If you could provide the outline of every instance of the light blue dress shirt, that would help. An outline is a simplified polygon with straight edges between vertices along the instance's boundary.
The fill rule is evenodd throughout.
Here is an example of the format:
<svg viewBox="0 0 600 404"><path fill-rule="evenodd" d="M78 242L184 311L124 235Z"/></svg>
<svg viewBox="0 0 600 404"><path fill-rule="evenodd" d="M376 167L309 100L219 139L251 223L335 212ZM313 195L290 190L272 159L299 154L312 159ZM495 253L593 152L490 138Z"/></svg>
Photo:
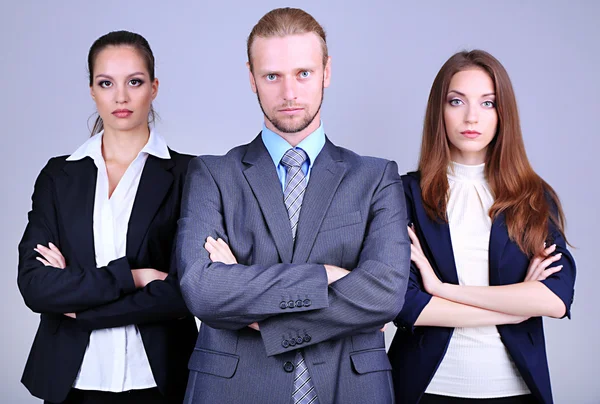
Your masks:
<svg viewBox="0 0 600 404"><path fill-rule="evenodd" d="M281 164L281 160L286 151L293 147L287 141L277 134L270 130L263 124L261 137L264 144L276 167L278 176L282 186L283 191L285 187L286 167ZM301 149L306 152L308 158L301 168L306 177L307 182L308 182L312 166L318 155L322 149L325 143L325 134L322 121L319 127L296 146L295 149Z"/></svg>

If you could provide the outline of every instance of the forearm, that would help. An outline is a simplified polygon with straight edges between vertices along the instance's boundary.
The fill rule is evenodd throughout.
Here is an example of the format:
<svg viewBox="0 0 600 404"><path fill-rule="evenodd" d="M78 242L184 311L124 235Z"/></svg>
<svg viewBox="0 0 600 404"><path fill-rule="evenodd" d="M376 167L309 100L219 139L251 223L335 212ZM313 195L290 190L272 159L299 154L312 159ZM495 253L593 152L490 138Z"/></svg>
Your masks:
<svg viewBox="0 0 600 404"><path fill-rule="evenodd" d="M452 327L473 327L488 326L504 324L512 324L519 323L528 317L522 316L518 316L484 309L439 298L434 296L424 308L421 312L414 325L419 326Z"/></svg>
<svg viewBox="0 0 600 404"><path fill-rule="evenodd" d="M406 289L406 278L401 267L390 268L387 276L382 269L378 276L357 268L348 275L329 286L328 307L320 310L271 317L259 323L261 333L268 355L274 355L294 349L294 347L282 347L282 335L295 337L299 330L310 335L310 341L303 343L299 348L329 340L337 339L367 332L379 332L382 326L395 318L404 301L404 293Z"/></svg>
<svg viewBox="0 0 600 404"><path fill-rule="evenodd" d="M327 307L327 276L323 266L314 264L277 264L270 266L257 265L247 266L238 264L234 265L198 261L194 264L184 268L180 283L182 294L191 312L202 321L217 323L231 319L228 323L232 327L249 325L249 323L259 321L268 316L321 309ZM297 300L307 301L308 304L296 305ZM240 323L241 320L252 320L245 324Z"/></svg>
<svg viewBox="0 0 600 404"><path fill-rule="evenodd" d="M465 286L442 283L432 295L451 301L488 310L512 315L529 317L546 316L560 318L565 314L565 306L561 299L543 284L536 281L498 286Z"/></svg>
<svg viewBox="0 0 600 404"><path fill-rule="evenodd" d="M157 322L180 318L190 314L180 293L177 278L171 275L163 281L158 280L148 283L143 289L139 289L132 294L126 295L111 303L95 307L84 311L78 312L76 318L82 327L90 330L123 326L131 324L140 324Z"/></svg>
<svg viewBox="0 0 600 404"><path fill-rule="evenodd" d="M99 268L82 268L74 266L68 266L63 269L44 266L33 259L21 260L19 270L18 285L27 306L35 312L58 313L78 312L115 301L126 294L136 291L129 264L126 258L121 258L110 262L107 266Z"/></svg>

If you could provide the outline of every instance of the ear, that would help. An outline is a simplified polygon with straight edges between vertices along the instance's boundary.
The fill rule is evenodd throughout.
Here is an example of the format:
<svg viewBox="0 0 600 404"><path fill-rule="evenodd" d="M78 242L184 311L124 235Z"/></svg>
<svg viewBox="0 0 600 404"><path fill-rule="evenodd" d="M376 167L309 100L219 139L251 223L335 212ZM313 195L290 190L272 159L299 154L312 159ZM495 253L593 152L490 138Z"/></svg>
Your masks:
<svg viewBox="0 0 600 404"><path fill-rule="evenodd" d="M151 89L152 95L152 99L153 101L156 97L158 93L159 85L159 81L156 77L152 83Z"/></svg>
<svg viewBox="0 0 600 404"><path fill-rule="evenodd" d="M331 56L328 56L326 66L325 64L324 72L323 83L323 87L326 88L330 85L331 71Z"/></svg>
<svg viewBox="0 0 600 404"><path fill-rule="evenodd" d="M95 93L93 87L94 86L90 86L90 93L91 97L95 102Z"/></svg>
<svg viewBox="0 0 600 404"><path fill-rule="evenodd" d="M249 73L249 77L251 88L254 93L257 93L257 91L255 79L249 62L246 62L246 65L248 69Z"/></svg>

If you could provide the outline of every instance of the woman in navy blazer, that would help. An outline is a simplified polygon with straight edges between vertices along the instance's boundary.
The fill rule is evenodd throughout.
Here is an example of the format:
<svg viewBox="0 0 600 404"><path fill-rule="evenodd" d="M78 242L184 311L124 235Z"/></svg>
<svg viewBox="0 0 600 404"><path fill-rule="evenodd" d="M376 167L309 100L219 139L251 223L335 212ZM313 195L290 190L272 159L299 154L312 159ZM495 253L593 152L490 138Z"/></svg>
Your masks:
<svg viewBox="0 0 600 404"><path fill-rule="evenodd" d="M412 242L411 258L413 262L404 306L395 321L398 328L388 354L392 364L396 400L400 403L553 403L543 332L542 315L558 318L569 316L574 293L575 263L566 246L563 214L558 198L550 186L533 172L525 153L513 89L505 69L494 57L483 50L456 53L444 64L433 83L426 112L419 170L402 177L407 203L408 216L413 225L409 230Z"/></svg>
<svg viewBox="0 0 600 404"><path fill-rule="evenodd" d="M177 403L183 400L188 373L187 364L197 337L196 325L182 298L172 256L184 180L191 157L168 149L164 140L150 129L148 119L153 113L151 104L158 91L158 81L154 76L154 57L146 40L138 34L120 30L103 36L92 45L88 58L91 92L99 113L91 138L72 155L52 158L43 169L36 182L26 229L19 246L18 286L28 307L40 315L40 324L21 380L32 394L50 403L101 403L117 401L121 403Z"/></svg>

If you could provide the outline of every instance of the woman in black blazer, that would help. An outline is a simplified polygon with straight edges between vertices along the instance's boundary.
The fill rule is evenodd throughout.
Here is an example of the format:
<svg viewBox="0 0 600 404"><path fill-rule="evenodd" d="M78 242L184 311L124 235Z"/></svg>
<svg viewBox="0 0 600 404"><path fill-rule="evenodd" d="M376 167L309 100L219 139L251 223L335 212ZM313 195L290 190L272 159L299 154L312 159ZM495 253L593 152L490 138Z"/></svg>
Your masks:
<svg viewBox="0 0 600 404"><path fill-rule="evenodd" d="M456 53L443 66L435 79L430 93L425 119L419 171L402 176L409 219L414 224L410 227L412 268L404 307L395 320L398 329L388 353L392 364L396 398L398 403L552 403L552 397L541 316L560 318L569 315L574 292L575 262L566 247L563 212L554 190L534 172L527 159L521 133L515 97L510 80L503 66L492 56L482 50Z"/></svg>
<svg viewBox="0 0 600 404"><path fill-rule="evenodd" d="M92 45L88 57L91 94L96 103L99 115L89 140L71 155L52 158L43 169L36 182L26 229L19 246L18 286L28 307L40 314L41 321L21 380L32 394L50 403L97 403L114 402L173 403L182 402L188 374L187 363L197 336L196 326L182 299L172 256L181 196L190 157L170 150L162 137L149 128L149 117L153 117L152 102L158 92L158 81L154 76L154 58L148 42L140 35L125 31L116 31L103 36Z"/></svg>

